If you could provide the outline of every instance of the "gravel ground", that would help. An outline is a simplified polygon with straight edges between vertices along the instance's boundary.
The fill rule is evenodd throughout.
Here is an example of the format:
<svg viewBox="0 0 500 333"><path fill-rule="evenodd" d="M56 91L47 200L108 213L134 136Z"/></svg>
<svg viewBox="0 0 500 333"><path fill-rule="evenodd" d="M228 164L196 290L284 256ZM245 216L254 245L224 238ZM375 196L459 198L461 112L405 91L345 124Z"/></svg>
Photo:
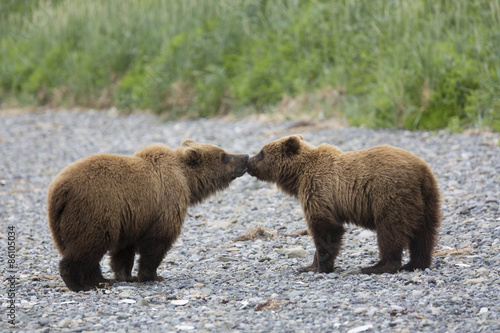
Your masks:
<svg viewBox="0 0 500 333"><path fill-rule="evenodd" d="M313 126L294 127L292 122L274 123L253 118L235 121L216 119L162 123L154 116L145 114L119 115L115 112L51 111L13 114L0 111L0 269L2 280L0 331L133 332L203 331L210 332L357 332L372 331L411 332L500 332L500 158L499 135L485 132L457 134L365 129L335 126L329 123ZM431 268L424 271L362 276L357 270L376 261L378 253L374 233L349 225L334 274L298 274L298 268L312 262L313 244L311 238L301 233L306 227L298 202L277 191L274 186L259 182L247 175L235 180L227 190L190 209L181 237L164 259L158 271L166 280L160 283L117 283L108 289L76 293L68 291L60 277L57 268L60 257L52 242L46 215L46 193L48 185L61 169L75 160L97 152L107 152L130 155L151 142L161 142L175 148L186 138L219 145L229 152L255 154L267 142L292 133L301 133L313 144L324 142L336 145L345 151L365 148L380 144L392 144L413 152L428 162L438 179L442 193L444 218L435 259ZM8 265L8 228L14 226L18 269L13 274ZM9 325L9 290L12 274L15 278L15 325ZM257 227L261 227L251 240L235 241ZM106 256L102 264L104 276L112 277Z"/></svg>

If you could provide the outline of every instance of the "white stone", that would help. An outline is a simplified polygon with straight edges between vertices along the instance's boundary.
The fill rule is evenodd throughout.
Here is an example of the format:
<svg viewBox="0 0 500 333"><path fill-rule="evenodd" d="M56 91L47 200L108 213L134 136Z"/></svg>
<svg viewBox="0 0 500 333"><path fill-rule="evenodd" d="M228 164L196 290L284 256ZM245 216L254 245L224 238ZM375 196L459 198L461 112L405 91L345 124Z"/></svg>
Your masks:
<svg viewBox="0 0 500 333"><path fill-rule="evenodd" d="M363 230L359 233L358 237L361 238L365 239L366 238L370 238L374 237L375 233L369 230Z"/></svg>
<svg viewBox="0 0 500 333"><path fill-rule="evenodd" d="M196 328L192 325L186 324L181 324L174 327L177 328L175 329L182 331L192 330Z"/></svg>
<svg viewBox="0 0 500 333"><path fill-rule="evenodd" d="M286 249L283 250L284 254L287 255L288 258L305 258L311 255L310 254L310 253L300 246L297 246L297 247Z"/></svg>
<svg viewBox="0 0 500 333"><path fill-rule="evenodd" d="M363 332L369 330L373 328L373 325L371 324L367 324L365 325L364 325L351 329L346 332L351 333L356 333Z"/></svg>
<svg viewBox="0 0 500 333"><path fill-rule="evenodd" d="M72 320L69 318L67 318L62 320L58 323L58 327L61 328L67 328L72 324Z"/></svg>
<svg viewBox="0 0 500 333"><path fill-rule="evenodd" d="M234 225L237 221L237 219L230 219L232 220L224 221L221 220L211 221L206 224L210 227L216 227L227 228L230 226Z"/></svg>

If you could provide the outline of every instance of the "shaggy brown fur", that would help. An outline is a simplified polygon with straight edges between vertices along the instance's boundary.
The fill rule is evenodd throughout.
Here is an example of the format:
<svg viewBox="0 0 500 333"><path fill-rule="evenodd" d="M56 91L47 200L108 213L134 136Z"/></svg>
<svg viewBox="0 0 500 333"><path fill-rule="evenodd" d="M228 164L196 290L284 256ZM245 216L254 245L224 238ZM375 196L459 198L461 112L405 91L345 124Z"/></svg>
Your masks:
<svg viewBox="0 0 500 333"><path fill-rule="evenodd" d="M50 185L48 193L48 206L49 224L55 244L62 256L59 268L61 276L68 287L73 291L86 290L111 282L102 276L99 263L104 254L109 251L111 256L111 265L117 281L162 281L156 272L161 261L180 234L188 206L198 203L210 195L227 187L231 181L245 173L249 155L232 155L215 146L187 140L176 151L162 145L152 145L138 152L132 157L107 154L93 155L78 161L65 168ZM138 276L134 278L131 274L136 252L140 254Z"/></svg>
<svg viewBox="0 0 500 333"><path fill-rule="evenodd" d="M303 269L321 272L332 272L334 268L334 261L340 251L342 236L345 231L343 224L349 222L368 229L376 231L381 260L376 265L362 269L362 273L372 273L395 272L400 269L405 270L425 269L430 266L438 228L441 220L440 197L437 183L430 169L424 161L407 151L389 146L378 146L368 149L350 152L344 152L333 146L325 144L315 147L304 141L302 136L290 136L269 143L263 147L259 154L250 158L248 164L248 173L264 181L276 183L283 192L298 198L304 211L310 233L315 241L316 253L312 265ZM405 248L409 249L410 261L401 268L402 253Z"/></svg>

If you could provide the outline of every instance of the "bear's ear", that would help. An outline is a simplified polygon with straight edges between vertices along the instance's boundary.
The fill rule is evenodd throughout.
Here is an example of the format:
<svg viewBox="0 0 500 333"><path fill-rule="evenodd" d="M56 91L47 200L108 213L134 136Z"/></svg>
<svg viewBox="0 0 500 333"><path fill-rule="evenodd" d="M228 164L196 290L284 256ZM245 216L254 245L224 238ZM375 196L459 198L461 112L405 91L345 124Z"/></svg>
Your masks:
<svg viewBox="0 0 500 333"><path fill-rule="evenodd" d="M183 147L187 147L191 146L196 142L190 139L187 139L183 141L182 144Z"/></svg>
<svg viewBox="0 0 500 333"><path fill-rule="evenodd" d="M295 136L297 136L302 140L304 140L304 137L302 135L298 134Z"/></svg>
<svg viewBox="0 0 500 333"><path fill-rule="evenodd" d="M295 135L296 136L291 136L284 141L285 153L288 155L292 155L297 153L300 147L301 143L300 141L302 140L299 136Z"/></svg>
<svg viewBox="0 0 500 333"><path fill-rule="evenodd" d="M193 167L197 166L201 164L201 155L196 149L190 148L188 148L184 150L183 154L183 158L187 165Z"/></svg>

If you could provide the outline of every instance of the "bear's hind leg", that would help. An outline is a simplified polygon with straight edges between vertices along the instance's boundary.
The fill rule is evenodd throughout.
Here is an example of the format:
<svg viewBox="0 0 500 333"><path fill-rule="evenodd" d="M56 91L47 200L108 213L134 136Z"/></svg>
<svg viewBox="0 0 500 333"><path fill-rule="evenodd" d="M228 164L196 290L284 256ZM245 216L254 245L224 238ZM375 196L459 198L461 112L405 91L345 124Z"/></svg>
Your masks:
<svg viewBox="0 0 500 333"><path fill-rule="evenodd" d="M423 227L416 231L414 235L410 240L410 244L409 248L410 252L410 261L405 265L400 270L413 271L419 269L423 270L430 267L432 259L432 252L434 248L435 242L435 238L436 230L428 230Z"/></svg>
<svg viewBox="0 0 500 333"><path fill-rule="evenodd" d="M384 257L376 264L372 266L361 268L361 272L364 274L373 274L390 273L394 273L398 271L401 266L401 254L398 255L396 252L391 254Z"/></svg>
<svg viewBox="0 0 500 333"><path fill-rule="evenodd" d="M71 259L65 256L59 263L59 271L62 278L66 285L70 290L75 291L88 290L87 286L82 283L80 275L80 263Z"/></svg>
<svg viewBox="0 0 500 333"><path fill-rule="evenodd" d="M429 169L423 179L421 185L421 190L423 201L425 205L422 209L422 217L418 220L422 223L414 233L410 240L409 251L410 249L410 261L402 267L402 270L412 271L418 269L424 269L430 267L432 260L433 251L436 245L438 231L442 218L440 206L440 196L437 183Z"/></svg>
<svg viewBox="0 0 500 333"><path fill-rule="evenodd" d="M89 242L80 242L77 240L65 248L62 259L59 266L60 274L69 289L76 291L83 291L101 287L105 287L109 285L111 281L103 277L100 267L100 261L107 251L105 243L100 243L96 242L89 244Z"/></svg>
<svg viewBox="0 0 500 333"><path fill-rule="evenodd" d="M405 236L397 234L392 230L390 231L377 229L377 238L380 255L380 260L375 265L368 267L361 268L361 273L368 274L395 273L401 268L402 253L406 243Z"/></svg>
<svg viewBox="0 0 500 333"><path fill-rule="evenodd" d="M86 291L95 288L104 287L110 284L110 280L104 278L100 269L99 260L79 259L74 259L70 257L65 257L60 261L59 268L60 274L63 280L69 289L73 291Z"/></svg>
<svg viewBox="0 0 500 333"><path fill-rule="evenodd" d="M134 259L136 250L135 245L131 245L119 250L111 253L111 267L115 274L115 280L118 281L132 282L137 281L137 277L132 276L131 274L134 262Z"/></svg>

